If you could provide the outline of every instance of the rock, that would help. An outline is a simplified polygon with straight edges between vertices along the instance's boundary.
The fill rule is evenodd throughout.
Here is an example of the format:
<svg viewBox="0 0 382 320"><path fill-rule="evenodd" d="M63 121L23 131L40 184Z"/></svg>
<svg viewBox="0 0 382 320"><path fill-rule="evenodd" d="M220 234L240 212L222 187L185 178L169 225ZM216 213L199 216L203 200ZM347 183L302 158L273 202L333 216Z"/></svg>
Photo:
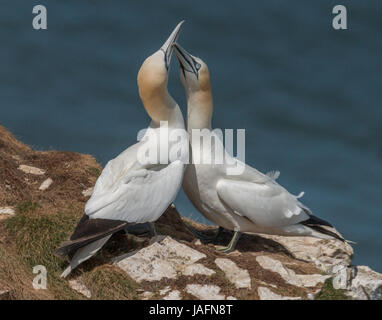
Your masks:
<svg viewBox="0 0 382 320"><path fill-rule="evenodd" d="M347 289L348 287L351 276L351 268L347 267L343 265L338 265L334 267L333 267L332 271L334 275L334 276L332 280L332 284L334 289Z"/></svg>
<svg viewBox="0 0 382 320"><path fill-rule="evenodd" d="M263 268L279 274L286 282L292 285L300 287L315 287L317 284L325 282L326 279L330 278L330 275L312 274L305 275L297 274L292 270L286 267L279 261L274 259L267 256L257 256L256 260Z"/></svg>
<svg viewBox="0 0 382 320"><path fill-rule="evenodd" d="M200 240L201 239L196 239L194 242L195 245L201 246L202 244Z"/></svg>
<svg viewBox="0 0 382 320"><path fill-rule="evenodd" d="M196 264L192 264L187 266L182 273L187 276L192 276L198 274L210 276L216 273L214 270L208 268L201 264L197 263Z"/></svg>
<svg viewBox="0 0 382 320"><path fill-rule="evenodd" d="M82 283L79 280L75 279L71 279L73 280L69 280L69 286L74 290L81 294L90 299L91 297L91 293L89 289Z"/></svg>
<svg viewBox="0 0 382 320"><path fill-rule="evenodd" d="M90 197L92 195L94 187L91 187L87 189L82 191L83 196L86 197Z"/></svg>
<svg viewBox="0 0 382 320"><path fill-rule="evenodd" d="M354 299L359 300L382 300L382 274L376 272L366 266L357 266L352 268L352 278L349 290L348 295Z"/></svg>
<svg viewBox="0 0 382 320"><path fill-rule="evenodd" d="M238 267L232 260L224 258L219 258L215 259L215 261L216 265L224 272L228 280L236 286L236 288L244 288L251 289L251 281L248 270L243 269Z"/></svg>
<svg viewBox="0 0 382 320"><path fill-rule="evenodd" d="M301 300L301 297L292 297L284 296L277 294L273 292L269 289L265 287L259 287L258 290L258 294L260 298L260 300Z"/></svg>
<svg viewBox="0 0 382 320"><path fill-rule="evenodd" d="M204 254L176 241L169 237L166 237L163 241L154 243L138 251L119 257L115 260L116 265L126 272L131 277L138 282L147 281L158 281L164 278L176 279L179 273L183 273L186 268L206 256Z"/></svg>
<svg viewBox="0 0 382 320"><path fill-rule="evenodd" d="M39 190L43 191L49 188L50 186L53 182L54 181L50 178L49 178L45 180L44 180L42 184L40 185Z"/></svg>
<svg viewBox="0 0 382 320"><path fill-rule="evenodd" d="M0 290L0 300L9 300L11 298L10 295L10 291L8 290Z"/></svg>
<svg viewBox="0 0 382 320"><path fill-rule="evenodd" d="M163 298L163 300L181 300L182 298L179 290L175 290L171 291L168 295Z"/></svg>
<svg viewBox="0 0 382 320"><path fill-rule="evenodd" d="M41 169L34 167L26 165L21 165L17 168L20 170L21 170L26 173L36 175L41 175L45 174L45 171Z"/></svg>
<svg viewBox="0 0 382 320"><path fill-rule="evenodd" d="M333 274L332 269L337 265L343 265L350 266L353 255L353 248L348 243L334 240L326 240L309 237L286 237L278 236L262 235L263 237L271 239L279 243L287 249L295 258L314 263L317 267L327 273Z"/></svg>
<svg viewBox="0 0 382 320"><path fill-rule="evenodd" d="M192 284L188 284L186 287L186 292L192 295L201 300L224 300L225 296L220 294L219 295L221 288L215 285L208 285Z"/></svg>
<svg viewBox="0 0 382 320"><path fill-rule="evenodd" d="M307 299L310 300L314 300L315 299L315 295L311 293L308 293L307 295Z"/></svg>
<svg viewBox="0 0 382 320"><path fill-rule="evenodd" d="M160 290L159 293L160 295L164 295L171 290L170 286L166 286L166 287Z"/></svg>
<svg viewBox="0 0 382 320"><path fill-rule="evenodd" d="M14 211L13 207L9 207L9 206L7 207L0 207L0 215L14 215L15 213L15 209Z"/></svg>
<svg viewBox="0 0 382 320"><path fill-rule="evenodd" d="M154 293L148 291L144 291L143 293L138 296L142 299L140 300L148 300L154 296Z"/></svg>

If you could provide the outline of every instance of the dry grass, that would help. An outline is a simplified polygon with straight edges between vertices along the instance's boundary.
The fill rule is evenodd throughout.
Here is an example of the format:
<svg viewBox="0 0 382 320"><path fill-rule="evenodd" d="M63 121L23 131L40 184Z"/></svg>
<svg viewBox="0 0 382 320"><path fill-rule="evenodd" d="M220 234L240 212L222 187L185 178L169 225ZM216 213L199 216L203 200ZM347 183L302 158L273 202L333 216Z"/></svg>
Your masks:
<svg viewBox="0 0 382 320"><path fill-rule="evenodd" d="M79 294L72 290L65 281L58 277L66 262L54 256L54 252L60 243L70 235L83 212L84 205L87 199L82 195L82 191L94 184L101 167L91 156L68 152L61 152L55 151L43 152L35 151L17 140L4 128L0 126L0 206L11 206L16 209L16 215L0 221L0 289L10 290L12 299L73 299L80 298ZM34 290L32 284L34 275L32 271L35 265L43 265L47 268L48 276L48 290ZM18 169L21 164L37 167L45 171L45 175L38 175L28 174ZM49 177L54 181L47 191L42 191L38 189L42 182Z"/></svg>

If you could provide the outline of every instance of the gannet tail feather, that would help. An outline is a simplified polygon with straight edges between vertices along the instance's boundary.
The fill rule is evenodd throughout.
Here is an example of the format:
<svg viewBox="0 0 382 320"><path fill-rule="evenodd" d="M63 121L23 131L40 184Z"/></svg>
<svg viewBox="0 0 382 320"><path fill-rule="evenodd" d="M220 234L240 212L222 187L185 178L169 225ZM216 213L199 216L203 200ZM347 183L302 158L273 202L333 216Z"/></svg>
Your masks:
<svg viewBox="0 0 382 320"><path fill-rule="evenodd" d="M71 265L69 265L64 271L61 275L60 277L63 278L65 278L71 273L72 269Z"/></svg>
<svg viewBox="0 0 382 320"><path fill-rule="evenodd" d="M70 260L70 264L64 271L61 276L64 278L68 276L73 269L83 262L87 260L97 253L110 238L114 233L127 227L130 224L124 221L101 219L90 219L88 215L84 215L79 222L70 239L70 240L63 242L56 252L56 256L63 257L68 256Z"/></svg>
<svg viewBox="0 0 382 320"><path fill-rule="evenodd" d="M82 247L75 252L70 262L70 264L64 271L60 276L64 278L68 276L72 270L76 268L78 265L87 260L97 253L110 238L113 235L111 234L107 236Z"/></svg>
<svg viewBox="0 0 382 320"><path fill-rule="evenodd" d="M90 219L88 215L84 215L79 222L72 235L68 241L63 242L57 250L55 254L61 257L69 256L69 258L72 258L76 251L92 242L93 242L105 237L125 228L130 224L124 221L104 219Z"/></svg>
<svg viewBox="0 0 382 320"><path fill-rule="evenodd" d="M69 240L62 243L55 253L58 256L63 257L68 256L70 260L70 264L64 271L61 276L62 277L68 276L72 270L76 268L78 265L87 260L99 251L114 233L127 227L130 224L124 221L101 219L90 219L88 215L84 215L79 222L72 235Z"/></svg>

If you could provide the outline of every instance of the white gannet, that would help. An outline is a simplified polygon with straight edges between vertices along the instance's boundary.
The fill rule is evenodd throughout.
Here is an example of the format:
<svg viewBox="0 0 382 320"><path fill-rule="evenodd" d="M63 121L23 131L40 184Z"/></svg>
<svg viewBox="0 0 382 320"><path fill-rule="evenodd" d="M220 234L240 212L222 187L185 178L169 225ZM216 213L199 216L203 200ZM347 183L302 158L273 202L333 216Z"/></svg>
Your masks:
<svg viewBox="0 0 382 320"><path fill-rule="evenodd" d="M151 233L155 234L154 223L174 200L181 186L184 170L184 164L188 159L188 152L181 153L177 158L167 160L159 150L163 150L165 157L174 148L188 151L188 140L168 141L172 131L180 129L185 132L184 120L179 107L167 90L168 72L173 49L172 45L178 37L183 21L178 24L162 47L144 61L138 73L137 80L140 97L144 107L152 120L142 139L108 162L96 182L93 193L85 207L85 213L73 233L69 241L64 242L55 254L63 257L68 255L70 259L70 266L63 272L62 277L66 277L74 268L92 256L108 241L112 234L133 224L150 222ZM142 150L149 151L156 150L155 156L147 159L139 155ZM161 126L161 121L167 121L167 126Z"/></svg>
<svg viewBox="0 0 382 320"><path fill-rule="evenodd" d="M322 226L333 227L327 222L314 216L310 210L298 200L302 195L294 196L276 182L279 172L264 174L229 155L226 151L221 140L211 128L213 105L209 71L207 65L202 60L187 53L179 44L175 43L174 47L181 69L180 76L185 90L187 101L187 128L191 147L190 154L190 163L186 168L183 181L183 190L196 208L207 218L219 226L217 234L224 228L234 231L234 235L228 246L220 250L224 252L230 252L234 249L241 232L269 234L291 236L310 236L325 239L344 239ZM244 171L239 175L227 175L227 169L232 164L241 164ZM216 148L221 150L224 157L220 164L212 163ZM203 130L204 141L193 141L193 130ZM212 144L208 142L212 140Z"/></svg>

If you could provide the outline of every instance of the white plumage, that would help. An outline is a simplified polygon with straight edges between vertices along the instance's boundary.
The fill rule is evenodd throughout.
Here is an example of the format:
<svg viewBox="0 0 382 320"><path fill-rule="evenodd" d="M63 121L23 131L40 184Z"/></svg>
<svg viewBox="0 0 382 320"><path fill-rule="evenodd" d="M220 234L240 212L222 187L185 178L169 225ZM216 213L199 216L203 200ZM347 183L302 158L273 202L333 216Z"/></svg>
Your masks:
<svg viewBox="0 0 382 320"><path fill-rule="evenodd" d="M184 131L184 121L180 108L167 91L168 72L172 51L172 45L178 36L182 21L176 27L161 49L156 52L145 60L138 73L138 84L141 100L152 121L141 140L128 148L115 158L109 161L97 180L93 193L85 207L85 215L79 223L70 240L64 243L58 250L57 254L71 256L70 266L61 274L65 278L73 269L96 253L109 239L114 231L118 231L129 223L143 223L156 221L160 216L174 200L180 188L184 171L184 163L188 157L188 152L183 152L177 158L170 154L173 149L188 151L188 140L184 139L172 141L170 137L173 132L180 129ZM153 152L154 156L147 158L139 156L142 149ZM166 127L161 126L162 121L166 122ZM168 161L163 161L163 155Z"/></svg>
<svg viewBox="0 0 382 320"><path fill-rule="evenodd" d="M208 67L202 60L191 55L176 43L174 47L181 69L181 79L186 91L188 115L187 122L187 129L190 137L192 158L191 164L187 165L183 182L183 189L190 200L199 211L207 218L221 227L239 232L251 232L282 235L305 235L328 239L342 239L333 232L325 229L321 226L331 226L328 222L313 216L309 209L298 200L303 194L294 196L276 182L279 175L278 171L264 174L232 157L227 153L219 136L211 129L211 122L213 106ZM193 141L194 134L193 130L203 130L203 141ZM230 244L225 250L228 252L233 249L238 238L236 232ZM215 154L224 154L224 161L219 163L213 162ZM231 168L244 168L241 174L233 175ZM212 140L210 144L205 142Z"/></svg>

